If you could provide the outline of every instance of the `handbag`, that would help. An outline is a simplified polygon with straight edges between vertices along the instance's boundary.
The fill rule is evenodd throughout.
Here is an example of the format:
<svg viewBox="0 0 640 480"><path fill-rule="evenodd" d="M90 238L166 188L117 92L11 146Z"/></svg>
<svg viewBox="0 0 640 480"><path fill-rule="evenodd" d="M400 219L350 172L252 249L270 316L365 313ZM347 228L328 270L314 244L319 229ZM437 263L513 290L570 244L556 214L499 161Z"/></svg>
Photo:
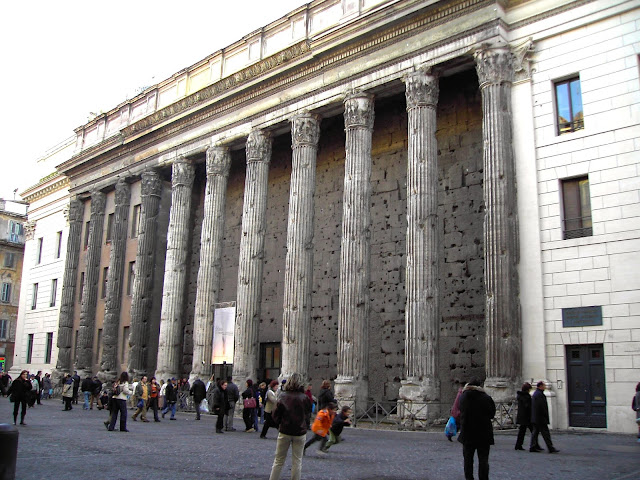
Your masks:
<svg viewBox="0 0 640 480"><path fill-rule="evenodd" d="M451 416L448 421L445 427L445 434L447 437L451 437L456 436L457 430L456 422L454 417L452 416Z"/></svg>
<svg viewBox="0 0 640 480"><path fill-rule="evenodd" d="M143 399L139 399L139 401L137 403L137 408L141 409L142 408L144 407L144 401Z"/></svg>
<svg viewBox="0 0 640 480"><path fill-rule="evenodd" d="M256 408L256 401L255 397L249 397L251 398L246 398L243 400L243 404L244 408L249 408L247 409Z"/></svg>

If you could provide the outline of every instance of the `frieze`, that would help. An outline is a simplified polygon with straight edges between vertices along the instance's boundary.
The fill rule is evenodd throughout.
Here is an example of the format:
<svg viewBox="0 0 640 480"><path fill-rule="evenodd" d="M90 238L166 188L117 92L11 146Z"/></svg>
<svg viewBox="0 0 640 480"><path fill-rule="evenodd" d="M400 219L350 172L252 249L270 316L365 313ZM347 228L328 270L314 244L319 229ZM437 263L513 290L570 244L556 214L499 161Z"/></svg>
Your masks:
<svg viewBox="0 0 640 480"><path fill-rule="evenodd" d="M219 176L228 177L231 163L231 156L229 147L215 146L207 149L206 154L206 172L207 176L215 175Z"/></svg>
<svg viewBox="0 0 640 480"><path fill-rule="evenodd" d="M291 122L292 146L295 147L304 145L308 146L317 147L319 142L321 117L319 115L306 112L296 115L291 118Z"/></svg>
<svg viewBox="0 0 640 480"><path fill-rule="evenodd" d="M130 186L124 179L120 179L116 184L115 189L115 206L121 206L128 205L130 200Z"/></svg>
<svg viewBox="0 0 640 480"><path fill-rule="evenodd" d="M160 196L161 192L161 187L162 183L158 172L151 170L147 170L141 174L141 197L152 196Z"/></svg>
<svg viewBox="0 0 640 480"><path fill-rule="evenodd" d="M476 62L476 67L481 89L490 85L497 85L505 83L512 83L514 79L514 62L512 52L506 48L484 48L477 50L474 54L474 58Z"/></svg>
<svg viewBox="0 0 640 480"><path fill-rule="evenodd" d="M253 129L249 135L246 144L246 154L247 162L270 162L272 146L272 140L269 133L258 129Z"/></svg>
<svg viewBox="0 0 640 480"><path fill-rule="evenodd" d="M104 214L105 210L106 202L106 196L103 192L97 191L92 191L91 194L91 216L95 215Z"/></svg>
<svg viewBox="0 0 640 480"><path fill-rule="evenodd" d="M174 188L178 186L185 186L191 188L193 184L195 175L195 169L193 164L189 161L181 157L173 163L172 168L172 187Z"/></svg>
<svg viewBox="0 0 640 480"><path fill-rule="evenodd" d="M23 224L23 225L25 240L26 241L33 240L35 234L36 226L36 221L28 221Z"/></svg>
<svg viewBox="0 0 640 480"><path fill-rule="evenodd" d="M404 79L406 86L406 90L407 110L418 107L422 107L426 106L435 108L437 106L439 91L438 77L434 75L427 69L421 69L417 71L407 74Z"/></svg>
<svg viewBox="0 0 640 480"><path fill-rule="evenodd" d="M373 95L360 92L355 92L347 95L344 101L345 110L344 111L345 128L365 128L372 130L373 128L375 112L374 111L374 97Z"/></svg>
<svg viewBox="0 0 640 480"><path fill-rule="evenodd" d="M225 91L235 87L286 63L310 51L309 43L305 40L273 55L257 63L239 71L181 100L158 111L123 129L122 132L127 136L148 128L164 120L204 102Z"/></svg>

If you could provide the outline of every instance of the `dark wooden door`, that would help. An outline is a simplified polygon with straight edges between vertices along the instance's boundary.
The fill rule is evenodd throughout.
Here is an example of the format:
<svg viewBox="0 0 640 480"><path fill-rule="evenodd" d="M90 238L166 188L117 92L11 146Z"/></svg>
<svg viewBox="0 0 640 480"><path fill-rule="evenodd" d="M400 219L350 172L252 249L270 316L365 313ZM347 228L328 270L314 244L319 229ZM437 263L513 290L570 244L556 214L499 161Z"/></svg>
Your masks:
<svg viewBox="0 0 640 480"><path fill-rule="evenodd" d="M572 345L566 347L568 399L569 403L569 425L575 427L606 428L607 424L606 417L606 392L605 385L604 352L602 344L593 345Z"/></svg>

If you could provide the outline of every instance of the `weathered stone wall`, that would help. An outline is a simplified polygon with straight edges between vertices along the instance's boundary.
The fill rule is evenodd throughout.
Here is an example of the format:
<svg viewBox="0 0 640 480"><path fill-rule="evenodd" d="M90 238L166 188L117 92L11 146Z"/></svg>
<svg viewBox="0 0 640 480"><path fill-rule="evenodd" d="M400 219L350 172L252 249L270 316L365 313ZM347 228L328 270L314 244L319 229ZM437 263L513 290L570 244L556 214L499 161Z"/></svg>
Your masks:
<svg viewBox="0 0 640 480"><path fill-rule="evenodd" d="M459 384L476 375L484 377L484 303L482 237L483 229L481 101L475 71L470 71L441 80L438 111L439 207L443 251L440 257L441 327L439 354L443 403L452 402ZM370 396L378 400L397 398L404 367L406 228L407 115L404 93L377 101L372 151L371 247L370 385ZM317 386L323 378L336 378L340 248L345 152L344 120L340 115L322 120L316 175L311 357L309 371L312 382ZM274 138L272 158L270 165L260 331L260 342L281 342L289 185L291 170L291 139L289 134ZM234 151L227 193L220 302L235 301L245 175L245 151ZM188 303L185 318L184 371L190 370L192 344L190 335L194 309L204 185L199 184L195 204Z"/></svg>
<svg viewBox="0 0 640 480"><path fill-rule="evenodd" d="M485 350L483 255L483 222L484 212L483 191L482 122L481 99L475 72L469 71L440 81L440 98L437 115L438 128L437 132L439 169L439 216L443 223L443 254L440 261L441 323L439 356L442 400L445 404L453 403L457 389L473 376L484 378Z"/></svg>

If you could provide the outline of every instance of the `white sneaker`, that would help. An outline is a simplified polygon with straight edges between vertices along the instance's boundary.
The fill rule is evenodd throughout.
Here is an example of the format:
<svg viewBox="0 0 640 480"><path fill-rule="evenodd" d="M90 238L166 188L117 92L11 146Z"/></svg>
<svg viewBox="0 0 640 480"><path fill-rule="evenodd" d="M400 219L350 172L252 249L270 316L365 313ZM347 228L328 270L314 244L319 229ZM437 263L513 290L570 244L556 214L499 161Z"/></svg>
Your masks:
<svg viewBox="0 0 640 480"><path fill-rule="evenodd" d="M327 456L327 452L320 450L318 450L317 454L322 457Z"/></svg>

